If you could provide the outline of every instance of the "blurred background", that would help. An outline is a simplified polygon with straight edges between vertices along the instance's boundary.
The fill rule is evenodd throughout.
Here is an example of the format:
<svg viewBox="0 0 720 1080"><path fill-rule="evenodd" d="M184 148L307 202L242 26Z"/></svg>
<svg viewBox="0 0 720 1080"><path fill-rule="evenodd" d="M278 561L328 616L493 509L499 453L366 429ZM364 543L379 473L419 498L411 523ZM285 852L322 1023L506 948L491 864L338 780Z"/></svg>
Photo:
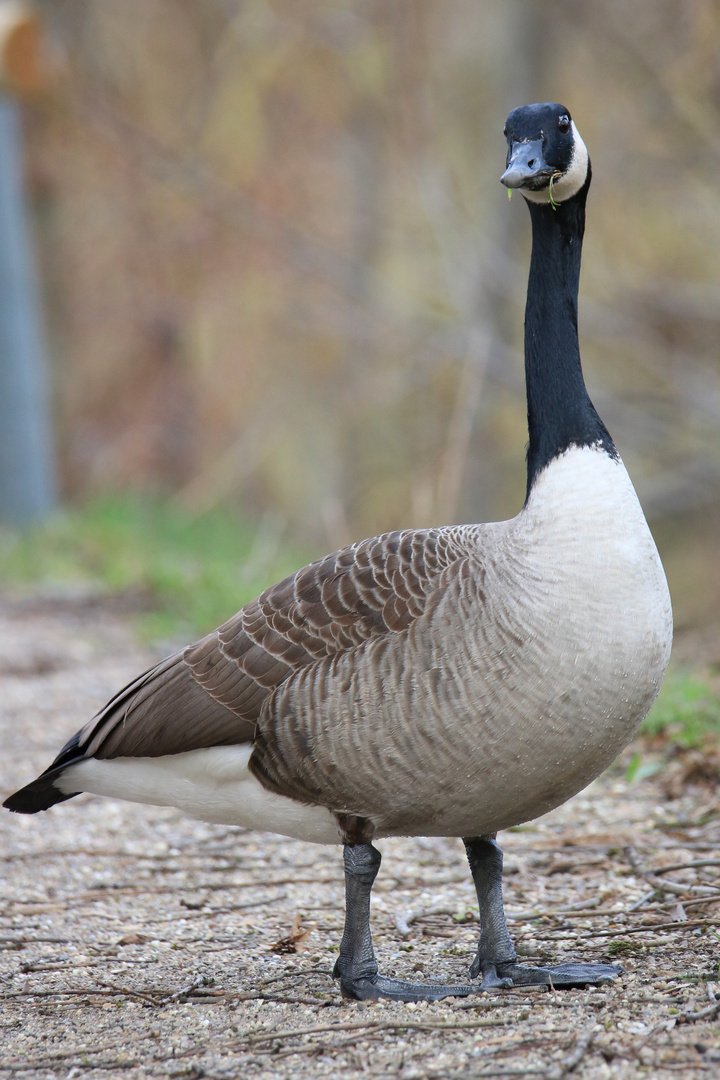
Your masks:
<svg viewBox="0 0 720 1080"><path fill-rule="evenodd" d="M50 0L34 5L41 18L43 80L14 96L21 110L25 182L40 289L58 501L63 509L29 532L6 525L0 534L0 564L8 578L60 573L41 536L76 552L99 529L125 531L137 556L137 521L171 525L199 537L200 554L178 555L178 565L212 557L256 569L196 623L231 614L244 591L275 568L385 529L507 517L523 505L526 438L522 330L530 235L527 209L497 182L506 160L502 126L510 108L534 100L559 100L569 108L591 152L593 171L581 286L581 346L589 390L629 468L666 563L679 630L705 630L720 623L720 8L713 0L634 0L631 19L623 0L234 0ZM115 584L136 573L130 555Z"/></svg>

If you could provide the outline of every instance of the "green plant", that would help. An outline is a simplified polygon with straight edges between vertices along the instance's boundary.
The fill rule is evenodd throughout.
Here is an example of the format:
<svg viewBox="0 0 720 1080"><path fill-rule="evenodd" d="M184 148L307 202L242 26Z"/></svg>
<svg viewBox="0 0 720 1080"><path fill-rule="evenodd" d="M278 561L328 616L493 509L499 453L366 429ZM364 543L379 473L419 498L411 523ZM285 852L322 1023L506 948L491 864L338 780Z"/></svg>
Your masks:
<svg viewBox="0 0 720 1080"><path fill-rule="evenodd" d="M653 775L662 768L662 762L654 760L644 760L641 753L637 751L633 755L625 771L625 778L627 782L639 781Z"/></svg>
<svg viewBox="0 0 720 1080"><path fill-rule="evenodd" d="M720 738L720 696L709 679L698 673L683 669L675 669L668 674L655 704L643 723L641 733L650 737L662 736L686 750L700 745L710 738Z"/></svg>
<svg viewBox="0 0 720 1080"><path fill-rule="evenodd" d="M609 943L607 947L607 952L609 956L613 957L625 955L634 955L644 951L642 943L629 942L624 940L616 940Z"/></svg>
<svg viewBox="0 0 720 1080"><path fill-rule="evenodd" d="M0 587L34 584L54 587L89 583L112 592L134 589L144 595L143 612L137 617L142 634L148 637L187 637L206 632L225 620L261 590L308 561L308 555L283 544L280 528L271 522L254 525L227 511L214 511L195 517L169 502L138 496L117 495L94 500L82 507L64 510L42 523L24 531L0 530Z"/></svg>

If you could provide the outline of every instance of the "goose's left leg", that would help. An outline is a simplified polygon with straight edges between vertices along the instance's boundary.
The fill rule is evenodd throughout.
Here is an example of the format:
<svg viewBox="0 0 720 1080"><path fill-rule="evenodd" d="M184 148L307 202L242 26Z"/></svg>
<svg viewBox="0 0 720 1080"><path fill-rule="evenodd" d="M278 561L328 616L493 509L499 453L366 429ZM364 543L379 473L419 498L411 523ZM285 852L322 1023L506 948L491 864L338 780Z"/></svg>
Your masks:
<svg viewBox="0 0 720 1080"><path fill-rule="evenodd" d="M515 951L506 925L502 896L502 875L503 857L494 835L463 838L478 898L481 931L477 954L469 972L471 977L476 977L482 972L483 978L479 989L527 985L549 985L565 988L607 984L624 971L619 965L571 963L547 967L531 967L517 964Z"/></svg>
<svg viewBox="0 0 720 1080"><path fill-rule="evenodd" d="M438 1000L450 996L465 996L476 993L480 988L476 985L415 984L380 976L374 953L369 924L371 889L378 872L381 860L380 852L367 842L353 845L345 844L344 851L346 894L346 911L345 926L338 959L332 975L340 980L343 996L360 1000L385 998L405 1002Z"/></svg>

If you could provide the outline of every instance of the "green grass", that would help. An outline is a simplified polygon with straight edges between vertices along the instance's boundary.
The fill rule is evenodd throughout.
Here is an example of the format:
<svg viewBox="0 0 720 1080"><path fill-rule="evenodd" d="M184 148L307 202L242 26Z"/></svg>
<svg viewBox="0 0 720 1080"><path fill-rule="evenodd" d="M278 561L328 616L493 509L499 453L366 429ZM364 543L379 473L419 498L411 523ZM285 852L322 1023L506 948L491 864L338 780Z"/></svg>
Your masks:
<svg viewBox="0 0 720 1080"><path fill-rule="evenodd" d="M709 738L717 739L720 735L720 697L710 678L701 673L682 668L669 671L657 700L641 727L641 734L651 737L664 736L683 749L689 749L701 745Z"/></svg>
<svg viewBox="0 0 720 1080"><path fill-rule="evenodd" d="M665 768L669 760L690 750L701 749L705 754L720 743L720 697L717 679L711 670L680 668L671 668L666 677L657 700L641 726L638 740L628 749L631 755L628 760L627 754L620 760L627 782L639 781L652 776Z"/></svg>
<svg viewBox="0 0 720 1080"><path fill-rule="evenodd" d="M132 589L148 594L147 610L138 617L140 631L148 638L187 638L202 634L225 620L257 593L307 562L311 554L283 545L279 527L268 521L255 526L228 512L216 511L193 517L171 503L135 496L115 496L95 500L78 509L68 509L22 533L0 528L0 589L34 584L58 588L88 584L115 592Z"/></svg>

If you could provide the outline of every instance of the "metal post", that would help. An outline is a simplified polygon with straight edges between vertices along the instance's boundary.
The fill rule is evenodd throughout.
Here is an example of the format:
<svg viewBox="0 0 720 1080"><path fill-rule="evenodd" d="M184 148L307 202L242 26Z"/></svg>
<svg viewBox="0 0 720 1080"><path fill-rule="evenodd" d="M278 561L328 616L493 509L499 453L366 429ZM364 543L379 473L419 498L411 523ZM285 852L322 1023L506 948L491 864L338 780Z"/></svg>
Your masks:
<svg viewBox="0 0 720 1080"><path fill-rule="evenodd" d="M19 106L10 96L0 93L0 521L22 525L47 514L55 506L56 492L41 312L30 244L27 209L23 195L21 133Z"/></svg>

